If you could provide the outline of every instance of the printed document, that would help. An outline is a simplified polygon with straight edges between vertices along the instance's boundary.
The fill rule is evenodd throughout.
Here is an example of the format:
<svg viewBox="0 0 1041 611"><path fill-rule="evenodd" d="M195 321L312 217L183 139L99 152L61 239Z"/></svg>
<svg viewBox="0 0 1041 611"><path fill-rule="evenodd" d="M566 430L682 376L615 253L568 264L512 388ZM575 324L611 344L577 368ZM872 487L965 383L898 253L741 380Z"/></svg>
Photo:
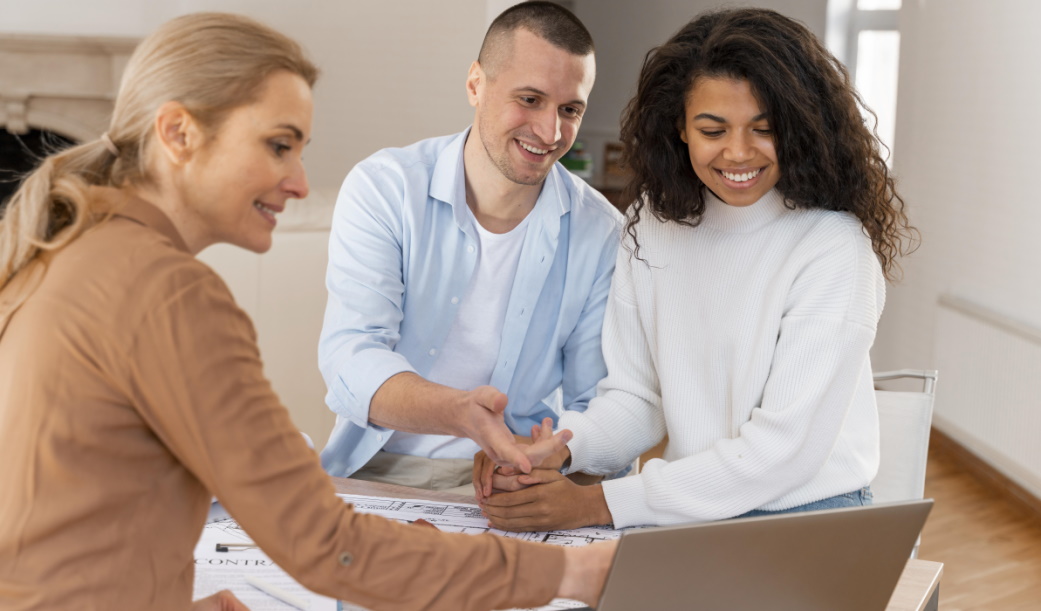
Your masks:
<svg viewBox="0 0 1041 611"><path fill-rule="evenodd" d="M340 602L311 592L296 582L256 547L229 547L227 552L216 552L217 543L251 544L249 537L230 517L207 524L195 550L196 573L194 599L202 598L223 589L229 589L254 611L295 611L293 607L245 583L244 577L247 573L274 586L309 604L309 611L365 611L362 607ZM497 530L488 526L477 505L468 504L341 494L345 502L352 503L358 512L375 514L386 518L409 523L421 518L443 531L473 534L490 533L509 538L566 546L582 546L598 541L617 539L622 532L608 527L591 527L556 531L515 533ZM557 611L586 607L583 603L557 598L549 605L530 611Z"/></svg>

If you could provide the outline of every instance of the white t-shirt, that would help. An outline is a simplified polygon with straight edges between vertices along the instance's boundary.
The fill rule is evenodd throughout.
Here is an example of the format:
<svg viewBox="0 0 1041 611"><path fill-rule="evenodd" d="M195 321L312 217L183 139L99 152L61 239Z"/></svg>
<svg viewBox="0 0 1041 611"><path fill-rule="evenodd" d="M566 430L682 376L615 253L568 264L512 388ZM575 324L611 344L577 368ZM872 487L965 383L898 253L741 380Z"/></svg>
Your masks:
<svg viewBox="0 0 1041 611"><path fill-rule="evenodd" d="M528 225L528 217L512 230L502 234L492 233L481 226L470 212L469 216L478 237L478 259L469 286L460 303L458 313L437 359L428 376L429 381L464 390L470 390L489 383L497 360L506 312ZM434 458L471 458L481 448L470 439L449 436L417 434L397 431L383 448L387 452Z"/></svg>

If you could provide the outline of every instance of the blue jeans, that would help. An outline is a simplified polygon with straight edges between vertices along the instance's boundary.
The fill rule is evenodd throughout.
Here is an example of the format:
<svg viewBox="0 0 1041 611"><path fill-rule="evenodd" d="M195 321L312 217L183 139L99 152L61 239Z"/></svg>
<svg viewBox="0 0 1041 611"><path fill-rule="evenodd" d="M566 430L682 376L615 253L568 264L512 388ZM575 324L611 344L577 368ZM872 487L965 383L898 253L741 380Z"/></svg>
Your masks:
<svg viewBox="0 0 1041 611"><path fill-rule="evenodd" d="M739 518L775 515L798 512L822 510L872 505L873 496L869 485L858 490L783 510L776 511L754 510L735 517Z"/></svg>

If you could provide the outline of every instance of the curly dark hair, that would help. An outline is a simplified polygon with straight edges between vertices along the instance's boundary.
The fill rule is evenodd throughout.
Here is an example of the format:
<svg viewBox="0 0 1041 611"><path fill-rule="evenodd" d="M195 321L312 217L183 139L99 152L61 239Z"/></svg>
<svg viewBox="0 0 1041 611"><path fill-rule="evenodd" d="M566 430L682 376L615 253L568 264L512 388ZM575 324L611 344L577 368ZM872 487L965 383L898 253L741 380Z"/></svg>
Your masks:
<svg viewBox="0 0 1041 611"><path fill-rule="evenodd" d="M748 82L772 129L781 175L776 187L791 208L818 208L851 212L861 220L888 280L894 278L895 258L915 250L920 236L909 224L902 198L898 195L883 156L884 145L865 123L859 109L866 108L855 90L844 67L803 24L767 9L731 9L709 12L696 17L664 44L647 53L635 95L623 113L621 136L625 147L624 162L634 175L624 190L625 200L635 202L625 229L639 250L635 229L645 205L657 219L697 226L705 210L705 186L693 170L687 146L680 138L679 127L684 121L686 97L699 77L730 78Z"/></svg>

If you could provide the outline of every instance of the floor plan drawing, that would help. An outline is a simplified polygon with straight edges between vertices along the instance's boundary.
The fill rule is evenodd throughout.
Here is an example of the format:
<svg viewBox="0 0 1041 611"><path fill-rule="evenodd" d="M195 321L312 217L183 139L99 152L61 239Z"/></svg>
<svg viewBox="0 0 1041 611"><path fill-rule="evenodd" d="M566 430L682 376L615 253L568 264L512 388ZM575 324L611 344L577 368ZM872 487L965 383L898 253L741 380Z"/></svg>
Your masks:
<svg viewBox="0 0 1041 611"><path fill-rule="evenodd" d="M431 501L407 499L395 499L344 494L339 494L343 500L354 505L356 511L375 514L398 521L410 523L422 518L444 532L461 532L472 534L492 533L503 537L564 546L576 546L587 545L597 541L618 539L622 532L606 526L539 532L507 532L490 527L477 505L444 503Z"/></svg>
<svg viewBox="0 0 1041 611"><path fill-rule="evenodd" d="M260 550L253 546L249 536L231 517L207 523L195 551L196 578L194 598L198 599L225 588L230 589L253 609L260 611L290 611L294 608L243 583L245 575L258 576L305 601L310 611L366 611L361 607L323 597L308 591L293 580ZM422 518L444 532L475 534L491 533L503 537L563 546L584 546L595 542L617 539L622 532L606 526L553 531L516 533L498 530L489 526L477 505L341 494L341 498L359 512L374 514L400 522L411 523ZM562 611L587 607L583 603L557 598L548 605L534 609L513 611ZM218 551L218 544L226 549Z"/></svg>

